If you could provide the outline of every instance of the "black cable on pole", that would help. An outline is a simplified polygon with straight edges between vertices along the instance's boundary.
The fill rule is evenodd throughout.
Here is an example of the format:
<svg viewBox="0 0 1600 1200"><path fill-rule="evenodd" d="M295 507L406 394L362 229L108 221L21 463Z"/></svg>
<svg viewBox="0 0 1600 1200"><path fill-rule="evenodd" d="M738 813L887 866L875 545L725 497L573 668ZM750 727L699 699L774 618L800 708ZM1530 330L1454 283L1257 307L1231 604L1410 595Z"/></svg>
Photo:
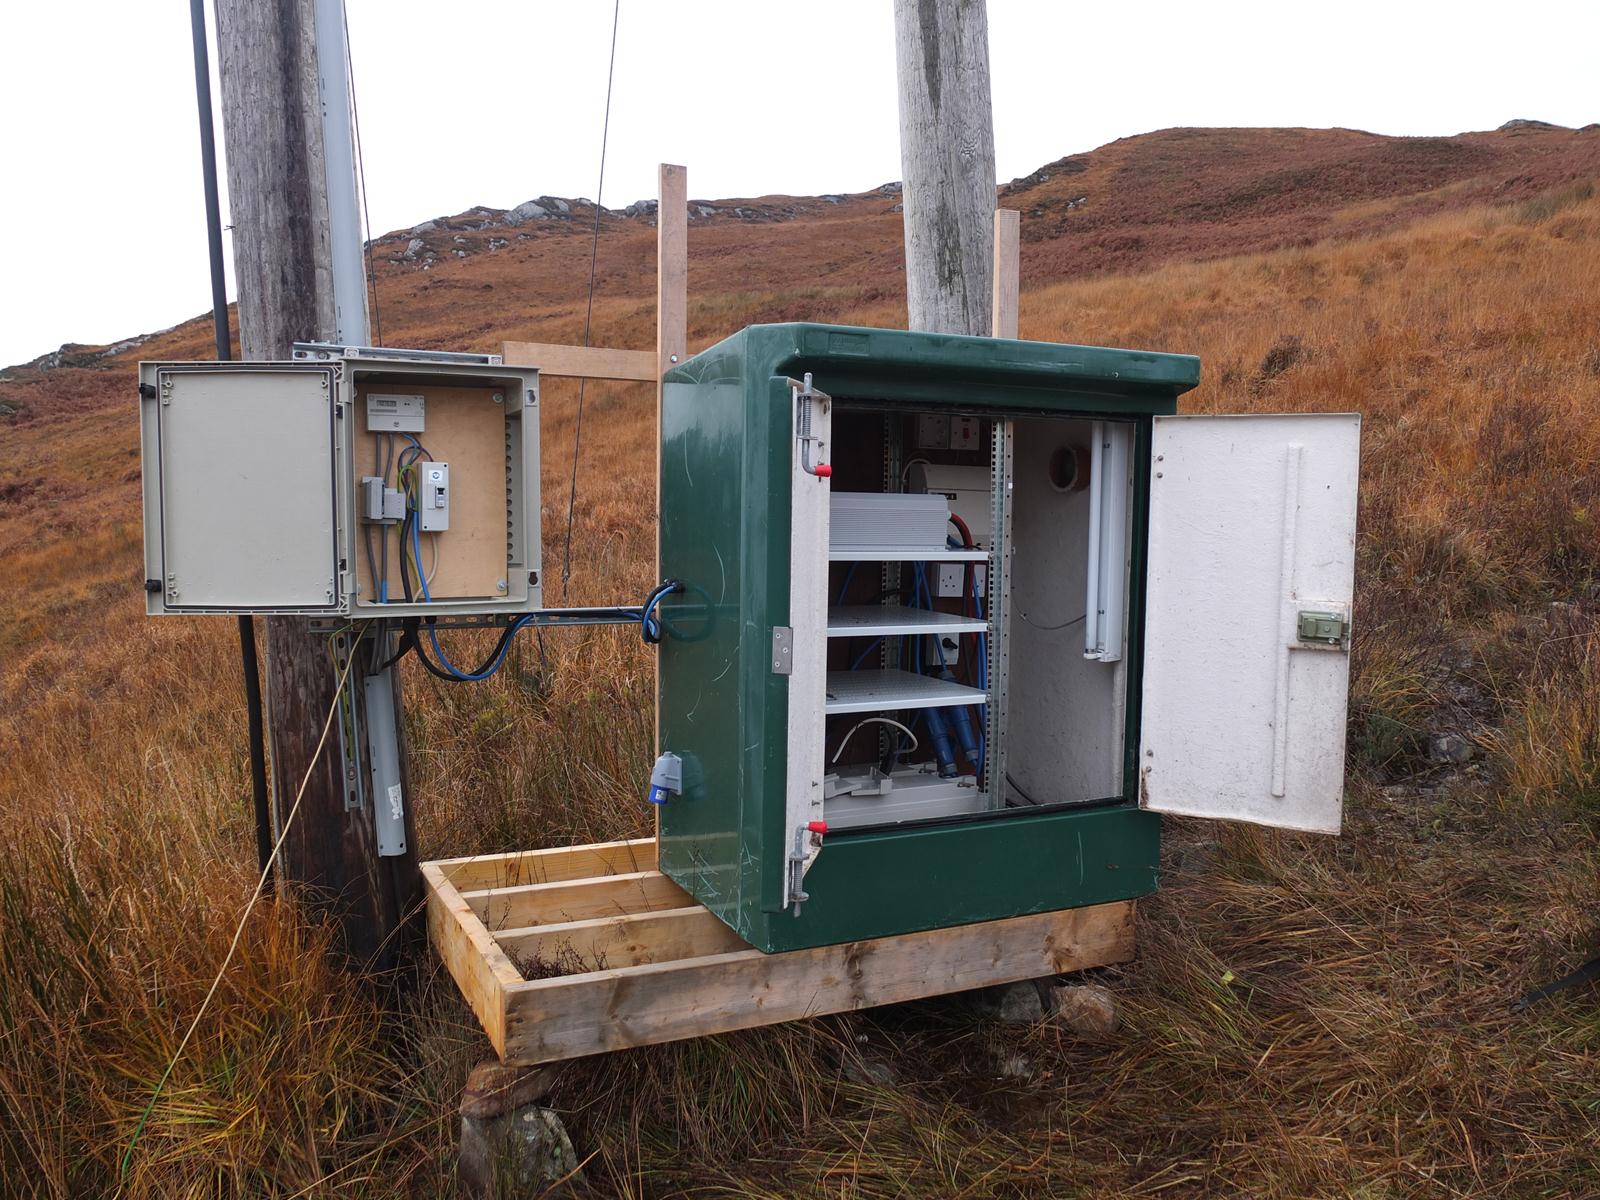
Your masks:
<svg viewBox="0 0 1600 1200"><path fill-rule="evenodd" d="M377 285L372 250L373 236L368 205L361 135L348 27L347 9L343 19L347 74L364 229L363 247L366 266L366 276L371 301L372 319L371 346L383 345Z"/></svg>
<svg viewBox="0 0 1600 1200"><path fill-rule="evenodd" d="M583 345L590 346L596 273L598 241L601 221L604 177L620 1L614 0L613 25L608 70L608 79L600 155L599 176L594 204L595 208ZM574 445L564 543L562 577L562 602L565 603L571 571L571 553L577 477L587 379L580 379L575 425Z"/></svg>
<svg viewBox="0 0 1600 1200"><path fill-rule="evenodd" d="M232 359L221 232L220 205L204 0L190 0L196 93L201 141L202 165L216 351L219 362ZM253 620L248 614L237 617L242 670L246 701L247 729L259 869L271 883L269 868L273 844L266 762L260 674Z"/></svg>
<svg viewBox="0 0 1600 1200"><path fill-rule="evenodd" d="M228 319L221 232L220 206L204 0L190 0L195 80L201 144L204 196L217 359L226 361L232 358Z"/></svg>

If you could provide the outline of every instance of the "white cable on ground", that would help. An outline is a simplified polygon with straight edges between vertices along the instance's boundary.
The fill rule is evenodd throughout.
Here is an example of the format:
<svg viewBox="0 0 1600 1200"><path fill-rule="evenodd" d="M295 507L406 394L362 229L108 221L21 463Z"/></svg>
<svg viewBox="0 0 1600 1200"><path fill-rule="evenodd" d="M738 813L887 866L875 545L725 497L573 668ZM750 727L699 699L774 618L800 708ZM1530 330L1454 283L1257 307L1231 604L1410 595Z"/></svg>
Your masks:
<svg viewBox="0 0 1600 1200"><path fill-rule="evenodd" d="M295 818L311 776L320 758L335 716L338 711L348 675L357 658L357 649L365 630L351 645L349 655L336 684L334 701L329 710L308 766L272 851L240 918L228 950L200 1006L157 1084L150 1099L137 1124L120 1166L119 1176L125 1179L135 1147L163 1089L216 992L221 980L235 953L246 924L263 890L271 868Z"/></svg>

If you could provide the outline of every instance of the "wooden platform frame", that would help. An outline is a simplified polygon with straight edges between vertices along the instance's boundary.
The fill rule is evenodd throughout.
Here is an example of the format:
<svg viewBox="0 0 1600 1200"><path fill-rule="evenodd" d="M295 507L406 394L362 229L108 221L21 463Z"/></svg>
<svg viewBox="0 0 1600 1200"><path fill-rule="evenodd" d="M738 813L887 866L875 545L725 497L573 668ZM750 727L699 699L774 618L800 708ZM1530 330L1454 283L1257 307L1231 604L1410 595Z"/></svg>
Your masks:
<svg viewBox="0 0 1600 1200"><path fill-rule="evenodd" d="M1134 953L1133 901L1126 901L776 954L750 949L726 925L656 869L656 840L644 839L424 863L429 938L507 1065L531 1065L1126 962Z"/></svg>

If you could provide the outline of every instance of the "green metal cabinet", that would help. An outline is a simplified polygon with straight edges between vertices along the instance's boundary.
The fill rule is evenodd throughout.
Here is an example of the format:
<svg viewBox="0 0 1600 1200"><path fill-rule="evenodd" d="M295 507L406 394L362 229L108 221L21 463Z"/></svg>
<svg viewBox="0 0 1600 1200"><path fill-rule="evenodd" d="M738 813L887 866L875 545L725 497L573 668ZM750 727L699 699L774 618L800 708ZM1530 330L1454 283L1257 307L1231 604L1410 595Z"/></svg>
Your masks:
<svg viewBox="0 0 1600 1200"><path fill-rule="evenodd" d="M1198 812L1181 766L1201 740L1219 736L1202 710L1170 750L1148 742L1142 730L1152 483L1169 477L1157 460L1158 424L1199 380L1199 360L1181 355L811 324L749 326L675 368L665 377L660 446L662 573L684 585L661 605L660 747L681 762L681 787L660 809L660 867L756 948L780 951L1137 897L1157 886L1160 808ZM950 414L980 421L994 508L984 575L989 592L985 669L988 776L981 810L831 829L824 794L833 742L824 696L833 696L827 609L839 574L828 539L830 465L853 462L858 486L881 456L888 463L864 490L900 491L909 450L899 433L918 419ZM1018 518L1013 538L1014 464L1028 458L1055 421L1074 430L1116 428L1125 441L1125 485L1125 586L1117 593L1117 646L1107 662L1084 667L1085 653L1071 646L1041 676L1038 646L1057 647L1007 604L1014 569L1061 552L1049 525ZM1006 728L1050 716L1054 689L1078 678L1097 680L1111 707L1092 721L1118 761L1095 766L1115 787L1083 785L1064 802L1020 802L1028 756L1053 761L1073 740L1072 728L1029 733L1030 754L1019 757ZM1235 477L1262 453L1236 426L1206 453L1241 456L1236 466L1213 460L1191 472L1196 487L1210 487L1213 468ZM1170 761L1175 785L1169 806L1151 800L1152 782ZM1311 664L1340 686L1343 644L1322 642L1333 665ZM1168 626L1199 618L1179 596L1162 610ZM1343 478L1335 515L1347 509L1353 539L1353 476ZM1007 665L1008 628L1035 648ZM1321 608L1348 616L1349 595L1318 595ZM1235 517L1260 499L1247 496L1214 505ZM1174 660L1188 666L1185 631L1173 628ZM984 610L970 574L959 605ZM1325 796L1303 826L1327 826ZM929 569L913 566L933 609ZM1193 556L1192 537L1177 533L1168 539ZM901 638L896 653L921 652L919 640ZM1209 571L1211 559L1199 559L1176 570ZM1275 634L1262 640L1264 665L1274 652Z"/></svg>

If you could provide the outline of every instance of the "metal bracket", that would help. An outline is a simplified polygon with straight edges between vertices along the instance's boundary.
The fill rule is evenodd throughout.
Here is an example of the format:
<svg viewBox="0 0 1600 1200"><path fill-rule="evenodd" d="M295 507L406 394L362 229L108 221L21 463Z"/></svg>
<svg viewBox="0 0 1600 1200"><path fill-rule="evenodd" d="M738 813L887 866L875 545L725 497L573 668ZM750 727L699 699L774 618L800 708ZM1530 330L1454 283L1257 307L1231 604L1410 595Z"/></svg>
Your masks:
<svg viewBox="0 0 1600 1200"><path fill-rule="evenodd" d="M368 748L362 701L363 677L357 664L351 664L338 699L339 713L336 720L345 812L365 810L370 781L365 768ZM330 655L336 671L341 670L349 657L358 652L357 644L346 629L333 633Z"/></svg>
<svg viewBox="0 0 1600 1200"><path fill-rule="evenodd" d="M380 857L394 857L406 854L405 817L406 797L403 790L394 709L394 669L391 665L386 671L363 677L368 760L374 821ZM388 641L386 637L379 643L387 651Z"/></svg>
<svg viewBox="0 0 1600 1200"><path fill-rule="evenodd" d="M293 360L329 360L346 358L385 361L421 361L493 366L503 365L503 357L497 354L351 345L338 342L295 342L292 347Z"/></svg>
<svg viewBox="0 0 1600 1200"><path fill-rule="evenodd" d="M772 673L789 676L793 669L794 645L792 627L774 626L772 633Z"/></svg>

